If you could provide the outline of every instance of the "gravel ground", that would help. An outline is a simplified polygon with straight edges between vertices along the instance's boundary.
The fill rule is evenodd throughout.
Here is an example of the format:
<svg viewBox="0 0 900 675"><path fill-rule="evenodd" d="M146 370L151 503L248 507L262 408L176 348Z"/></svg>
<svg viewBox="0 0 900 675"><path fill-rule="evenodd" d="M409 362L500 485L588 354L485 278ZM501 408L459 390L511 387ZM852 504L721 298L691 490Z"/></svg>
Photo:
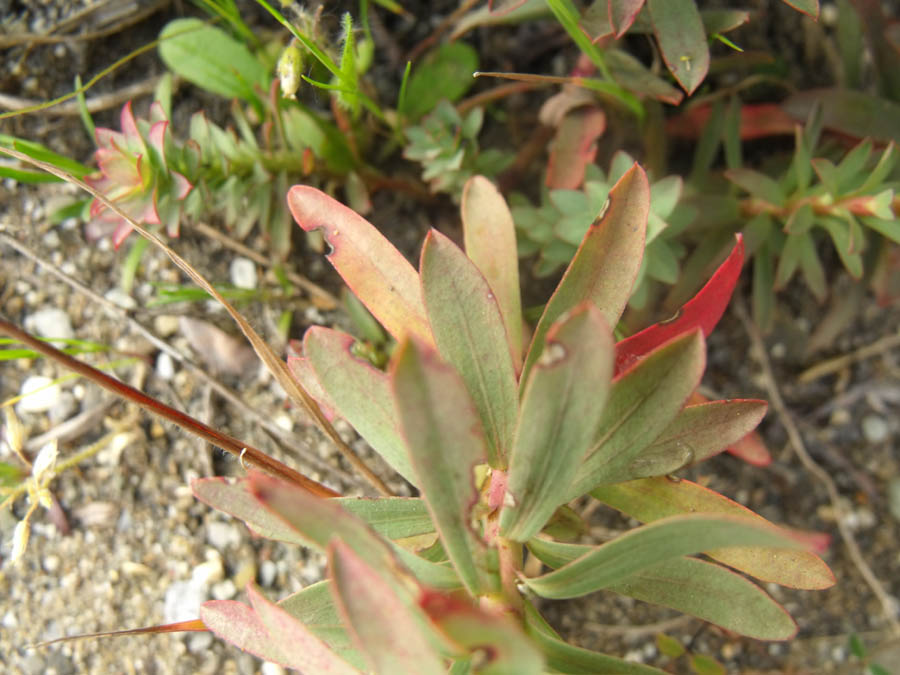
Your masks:
<svg viewBox="0 0 900 675"><path fill-rule="evenodd" d="M26 498L0 513L0 663L5 673L274 673L279 671L203 633L126 637L71 642L36 650L27 645L68 635L138 627L195 617L198 604L208 598L240 598L243 584L254 579L271 598L280 598L320 577L323 561L300 550L251 539L244 526L194 501L188 483L197 476L241 473L238 464L218 451L101 393L90 383L69 379L37 409L16 408L30 440L89 410L101 411L59 446L61 461L102 441L97 454L60 475L50 486L58 509L35 511L28 551L17 566L7 561L13 528L29 507ZM804 469L788 447L782 425L771 413L761 428L777 460L768 469L755 469L724 455L685 474L741 501L774 521L830 533L836 538L825 557L839 578L835 588L817 594L767 587L797 618L801 634L791 643L763 643L738 639L694 620L671 622L672 614L602 593L574 602L547 606L548 617L573 641L688 673L686 663L671 664L658 654L652 636L662 628L698 653L716 657L732 672L859 673L863 667L848 654L849 635L860 634L876 660L893 672L900 672L898 642L889 638L879 605L837 539L834 514L823 488ZM900 313L862 298L858 318L821 354L802 356L825 311L794 286L783 295L778 327L766 343L780 384L813 455L837 483L864 556L893 597L900 596L898 529L898 463L900 384L896 347L849 365L836 374L801 385L795 379L802 367L828 356L845 354L899 332ZM286 407L281 392L252 366L240 374L212 373L266 419L294 436L277 444L255 419L240 412L190 367L168 360L124 319L0 242L0 311L12 321L41 331L46 322L81 339L96 341L139 357L115 373L163 400L274 454L349 495L366 489L345 479L345 468L298 412ZM0 185L0 232L31 248L53 266L111 301L126 302L117 291L124 250L86 242L77 222L50 227L45 216L72 196L65 187L29 188L5 182ZM89 45L44 46L30 51L7 45L1 71L4 91L35 98L50 98L71 89L71 70L94 73L123 43L131 47L157 32L164 18L154 14L142 25L144 33L111 35L108 51ZM234 333L221 313L203 304L146 309L156 283L184 283L175 267L153 250L144 258L127 315L196 362L180 316L202 319ZM727 316L710 341L707 386L723 396L766 396L745 332L734 316ZM85 160L91 148L76 117L35 116L12 119L1 131L33 138ZM450 213L423 213L408 204L380 203L375 218L411 252L427 221L454 228ZM215 282L228 281L234 253L187 228L176 247ZM4 16L7 36L21 30L38 32L92 3L38 3ZM58 378L66 373L44 360L0 363L0 398L17 395L29 377ZM294 310L293 338L308 324L344 321L300 296L281 300L279 308ZM322 260L299 252L294 267L321 283L335 284ZM591 521L600 537L634 524L598 510ZM273 314L251 303L246 310L254 324L274 343ZM285 447L299 447L319 461L315 466L287 453ZM134 65L149 77L159 66L150 58ZM104 85L112 89L130 84L130 71ZM261 268L256 269L261 287L277 287ZM98 116L99 124L112 124L115 108Z"/></svg>

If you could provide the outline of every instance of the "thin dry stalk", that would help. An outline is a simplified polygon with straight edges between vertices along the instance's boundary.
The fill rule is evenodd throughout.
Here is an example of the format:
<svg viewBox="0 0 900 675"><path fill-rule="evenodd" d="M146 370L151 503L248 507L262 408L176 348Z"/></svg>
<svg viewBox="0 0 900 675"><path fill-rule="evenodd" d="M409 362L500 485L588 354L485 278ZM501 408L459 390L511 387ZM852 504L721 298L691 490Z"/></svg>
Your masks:
<svg viewBox="0 0 900 675"><path fill-rule="evenodd" d="M836 485L828 473L816 462L808 452L797 424L782 397L760 333L755 323L751 320L742 297L736 296L733 305L736 314L743 324L759 361L769 400L786 431L792 448L808 472L825 486L834 512L839 533L846 547L851 560L880 603L883 613L892 633L896 636L900 636L900 622L897 617L897 603L887 592L865 559L846 520L845 514Z"/></svg>

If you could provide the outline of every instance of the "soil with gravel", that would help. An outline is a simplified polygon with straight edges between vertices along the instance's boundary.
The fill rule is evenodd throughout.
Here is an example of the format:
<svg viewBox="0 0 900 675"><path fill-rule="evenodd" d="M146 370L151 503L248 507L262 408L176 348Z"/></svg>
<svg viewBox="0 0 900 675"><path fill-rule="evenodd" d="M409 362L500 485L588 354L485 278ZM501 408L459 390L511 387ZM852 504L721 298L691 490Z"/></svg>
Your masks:
<svg viewBox="0 0 900 675"><path fill-rule="evenodd" d="M16 405L32 453L43 435L76 418L82 420L59 441L61 460L92 447L98 451L52 481L53 508L35 511L27 551L19 564L9 564L9 540L30 503L24 497L0 514L0 670L12 673L276 673L282 671L203 633L89 639L35 649L29 645L65 636L145 626L195 618L198 605L209 598L241 598L243 585L254 580L270 598L280 598L322 577L323 559L306 551L251 537L242 524L195 501L188 485L193 477L242 474L238 461L78 379L69 379L41 400L47 405ZM182 318L200 319L236 334L220 310L201 302L152 307L158 284L186 284L183 276L160 251L147 251L130 298L118 291L127 244L117 251L104 242L88 243L78 220L49 225L46 216L75 195L68 186L29 187L8 181L0 183L0 234L31 250L44 266L0 240L0 313L37 332L70 328L73 337L114 347L115 353L91 358L97 364L127 357L114 373L163 401L264 450L348 495L369 493L301 414L287 405L280 389L254 365L230 373L209 362ZM900 672L900 643L890 638L880 606L838 537L833 509L823 486L803 468L787 441L783 425L772 412L760 427L775 462L760 470L725 454L681 474L737 499L772 521L834 536L825 557L838 581L826 592L799 592L772 585L765 587L797 620L800 634L790 643L766 643L738 638L707 624L604 592L571 602L545 605L548 618L572 642L660 666L673 673L690 672L684 659L674 664L659 653L653 636L662 630L689 646L692 653L712 656L733 673L858 673L865 668L848 650L850 635L860 635L873 659L892 672ZM900 365L896 348L883 350L804 384L796 377L807 366L899 334L900 310L879 306L864 292L856 301L856 318L822 349L810 354L806 347L829 311L846 308L847 289L838 285L828 306L821 307L798 285L780 294L776 328L765 342L779 385L813 456L837 483L848 521L868 562L892 598L900 596L898 534ZM14 97L45 100L69 92L75 74L90 75L154 36L177 9L158 2L159 8L135 24L86 41L4 43L0 91ZM742 324L729 312L710 339L705 387L722 397L766 397L758 363ZM448 201L422 205L395 194L378 194L371 218L412 257L429 223L458 237L455 209ZM123 19L82 12L93 3L71 0L45 3L0 3L5 37L44 32L68 18L79 17L70 31L103 31ZM0 131L42 142L57 151L88 162L93 148L76 114L56 115L53 110L0 121ZM292 338L312 324L346 325L346 318L300 294L241 307L259 331L277 345L276 317L283 310L293 311ZM215 283L229 283L238 254L186 224L174 247ZM18 394L29 377L58 378L66 373L56 364L40 359L0 362L0 401ZM107 95L160 74L162 67L151 50L100 83L91 95ZM337 276L297 236L289 267L338 294ZM202 106L216 122L227 123L227 105L184 85L177 97L173 126ZM590 517L594 534L601 539L635 524L601 508ZM429 33L427 21L390 22L404 50ZM278 282L263 266L255 266L258 287L276 294ZM141 325L184 357L172 359L135 327ZM118 104L96 115L97 125L117 127ZM373 455L346 425L338 430L369 459ZM224 386L259 415L255 418L225 399ZM401 495L410 488L373 461ZM62 281L49 267L81 283L93 296ZM243 243L264 254L265 243L256 233ZM251 7L248 14L274 32L275 26ZM480 52L490 48L490 34L478 34ZM403 2L417 16L427 15L419 3ZM790 22L800 21L792 12L775 12ZM147 110L147 96L136 101L137 110ZM14 462L3 444L0 461ZM516 33L497 30L509 44ZM136 1L133 12L156 4Z"/></svg>

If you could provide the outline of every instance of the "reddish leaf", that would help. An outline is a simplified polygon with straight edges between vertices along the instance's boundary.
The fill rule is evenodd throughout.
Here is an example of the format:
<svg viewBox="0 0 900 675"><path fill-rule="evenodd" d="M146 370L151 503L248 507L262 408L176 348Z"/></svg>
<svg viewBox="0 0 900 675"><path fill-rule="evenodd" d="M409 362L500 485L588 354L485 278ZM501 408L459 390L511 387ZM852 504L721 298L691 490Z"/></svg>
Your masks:
<svg viewBox="0 0 900 675"><path fill-rule="evenodd" d="M604 133L606 126L606 116L601 109L594 107L583 107L570 112L563 118L557 130L547 167L546 186L551 189L576 189L583 183L586 166L595 160L596 152L596 141Z"/></svg>
<svg viewBox="0 0 900 675"><path fill-rule="evenodd" d="M642 357L660 345L676 336L698 327L702 330L704 337L710 334L722 315L730 299L739 275L743 259L744 247L742 238L739 233L737 243L729 256L719 267L704 287L669 320L655 324L616 344L616 374L626 370Z"/></svg>
<svg viewBox="0 0 900 675"><path fill-rule="evenodd" d="M311 187L298 185L291 188L288 194L288 203L293 216L302 229L309 231L321 229L324 237L333 250L326 256L354 293L398 342L408 333L429 345L433 343L421 297L418 275L413 267L403 256L373 225L350 209L324 193Z"/></svg>
<svg viewBox="0 0 900 675"><path fill-rule="evenodd" d="M751 465L762 467L768 466L771 462L772 458L760 434L756 431L752 431L736 442L732 443L726 450L728 452ZM694 392L688 402L688 405L695 405L710 402L707 398L698 392Z"/></svg>
<svg viewBox="0 0 900 675"><path fill-rule="evenodd" d="M693 93L706 76L709 66L709 53L705 31L699 11L694 0L648 0L648 8L657 42L667 67L678 82L689 95Z"/></svg>
<svg viewBox="0 0 900 675"><path fill-rule="evenodd" d="M608 0L608 6L609 20L614 32L616 39L621 38L631 26L644 4L645 0Z"/></svg>
<svg viewBox="0 0 900 675"><path fill-rule="evenodd" d="M751 140L779 135L793 135L797 122L794 117L788 114L780 104L744 104L740 110L740 123L739 135L742 140ZM710 121L712 110L711 104L692 108L677 116L670 118L666 125L667 135L694 139L699 138Z"/></svg>

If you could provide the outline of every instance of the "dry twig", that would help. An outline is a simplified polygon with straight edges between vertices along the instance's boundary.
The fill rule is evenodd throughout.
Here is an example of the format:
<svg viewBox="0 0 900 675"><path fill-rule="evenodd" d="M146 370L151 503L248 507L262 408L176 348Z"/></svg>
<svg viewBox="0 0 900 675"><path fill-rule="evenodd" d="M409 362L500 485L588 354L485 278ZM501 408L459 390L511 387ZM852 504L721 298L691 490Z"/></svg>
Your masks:
<svg viewBox="0 0 900 675"><path fill-rule="evenodd" d="M759 362L770 402L786 431L792 448L807 471L825 486L834 512L839 533L846 547L851 560L880 603L886 620L893 634L900 637L900 621L897 617L897 601L890 596L865 559L847 523L837 487L831 477L809 454L801 434L792 414L783 399L772 369L760 332L749 316L743 298L737 296L733 303L735 313L744 325Z"/></svg>
<svg viewBox="0 0 900 675"><path fill-rule="evenodd" d="M881 354L900 346L900 333L883 337L850 353L823 361L803 371L798 378L799 382L804 383L813 381L824 376L838 372L855 363Z"/></svg>

